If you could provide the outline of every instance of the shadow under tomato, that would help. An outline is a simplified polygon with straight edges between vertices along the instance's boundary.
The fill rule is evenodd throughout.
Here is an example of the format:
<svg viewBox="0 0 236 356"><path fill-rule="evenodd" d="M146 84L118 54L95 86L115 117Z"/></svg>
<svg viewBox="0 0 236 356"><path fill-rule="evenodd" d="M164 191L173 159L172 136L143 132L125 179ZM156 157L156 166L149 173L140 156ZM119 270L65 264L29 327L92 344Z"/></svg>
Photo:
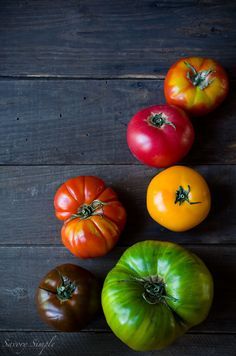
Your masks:
<svg viewBox="0 0 236 356"><path fill-rule="evenodd" d="M235 331L236 305L236 270L234 260L234 252L228 247L218 246L210 247L211 251L209 251L209 248L196 247L193 251L195 253L203 260L209 269L213 277L214 283L214 295L212 307L206 321L195 329L208 330L225 331L230 332Z"/></svg>
<svg viewBox="0 0 236 356"><path fill-rule="evenodd" d="M119 246L125 246L129 245L133 243L134 237L143 234L143 239L145 239L145 229L147 222L147 215L148 215L146 207L146 192L141 194L138 198L136 195L119 187L113 187L116 192L117 192L119 199L125 208L127 213L127 220L126 225L118 243ZM148 186L148 181L147 184Z"/></svg>
<svg viewBox="0 0 236 356"><path fill-rule="evenodd" d="M235 84L232 83L230 92L228 96L222 104L212 112L205 116L201 117L192 117L191 120L193 124L195 132L195 141L191 150L182 163L184 164L188 164L231 163L235 160L235 152L233 148L235 143L235 131L236 127L235 118L235 111L234 88Z"/></svg>
<svg viewBox="0 0 236 356"><path fill-rule="evenodd" d="M212 200L210 213L206 219L199 225L190 231L189 234L197 239L198 237L206 243L232 242L232 237L234 222L234 218L231 212L235 210L235 206L234 199L232 195L232 187L228 185L212 182L208 179L210 188ZM209 239L208 241L205 239Z"/></svg>

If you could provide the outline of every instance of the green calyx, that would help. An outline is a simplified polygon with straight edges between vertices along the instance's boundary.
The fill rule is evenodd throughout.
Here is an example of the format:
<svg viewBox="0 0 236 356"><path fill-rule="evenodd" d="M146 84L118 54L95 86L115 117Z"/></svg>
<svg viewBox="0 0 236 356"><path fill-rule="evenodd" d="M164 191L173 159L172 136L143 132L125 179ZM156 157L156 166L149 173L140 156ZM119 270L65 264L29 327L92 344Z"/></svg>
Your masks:
<svg viewBox="0 0 236 356"><path fill-rule="evenodd" d="M155 282L145 282L144 285L144 291L142 295L145 301L150 304L155 304L161 302L165 299L165 286L162 280Z"/></svg>
<svg viewBox="0 0 236 356"><path fill-rule="evenodd" d="M74 282L71 282L69 278L65 276L64 276L59 273L60 274L61 282L60 286L58 287L57 288L57 298L62 302L63 302L71 298L76 288L76 286Z"/></svg>
<svg viewBox="0 0 236 356"><path fill-rule="evenodd" d="M165 125L169 125L176 129L176 126L170 121L169 121L167 116L163 113L151 113L150 117L148 118L149 124L153 126L159 128L163 127Z"/></svg>
<svg viewBox="0 0 236 356"><path fill-rule="evenodd" d="M167 299L171 300L175 302L176 300L175 298L167 295L165 288L165 284L163 280L157 276L149 276L151 277L138 278L134 278L135 281L142 284L144 290L142 294L143 299L149 304L166 303Z"/></svg>
<svg viewBox="0 0 236 356"><path fill-rule="evenodd" d="M203 90L209 86L214 80L214 79L210 78L210 74L214 73L214 70L210 69L197 72L195 68L189 63L188 62L184 62L186 66L190 69L188 73L187 71L187 77L194 86L198 87L202 90Z"/></svg>
<svg viewBox="0 0 236 356"><path fill-rule="evenodd" d="M70 219L69 220L76 218L80 218L81 220L86 219L93 215L98 215L102 216L102 214L100 212L99 214L95 211L100 209L105 205L107 205L107 203L105 203L99 200L95 200L90 204L84 204L81 206L79 208L76 214L71 215Z"/></svg>
<svg viewBox="0 0 236 356"><path fill-rule="evenodd" d="M186 190L181 186L180 185L176 192L175 204L179 203L179 205L181 205L185 202L189 203L190 205L194 204L198 204L202 202L191 202L189 199L190 187L188 184L188 189Z"/></svg>

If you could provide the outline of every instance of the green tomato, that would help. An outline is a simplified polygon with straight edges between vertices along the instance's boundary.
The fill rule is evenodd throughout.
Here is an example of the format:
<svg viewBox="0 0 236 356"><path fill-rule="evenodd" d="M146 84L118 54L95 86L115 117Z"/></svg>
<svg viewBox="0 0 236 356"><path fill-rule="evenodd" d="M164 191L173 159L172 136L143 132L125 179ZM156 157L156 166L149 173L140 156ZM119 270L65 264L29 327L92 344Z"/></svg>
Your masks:
<svg viewBox="0 0 236 356"><path fill-rule="evenodd" d="M135 244L126 250L116 265L108 274L105 280L102 292L102 306L108 324L114 333L119 338L131 348L137 351L146 351L164 348L169 345L177 338L186 332L189 328L200 323L207 317L213 298L213 282L211 274L203 262L194 254L175 243L155 241L145 241Z"/></svg>

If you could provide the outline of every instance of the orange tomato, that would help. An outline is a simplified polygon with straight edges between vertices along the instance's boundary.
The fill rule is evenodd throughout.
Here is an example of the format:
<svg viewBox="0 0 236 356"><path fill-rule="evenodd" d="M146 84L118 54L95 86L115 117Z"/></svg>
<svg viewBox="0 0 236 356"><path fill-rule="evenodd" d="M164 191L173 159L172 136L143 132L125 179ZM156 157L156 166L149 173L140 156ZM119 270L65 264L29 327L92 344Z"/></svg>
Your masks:
<svg viewBox="0 0 236 356"><path fill-rule="evenodd" d="M166 76L164 84L164 91L167 103L175 105L185 110L190 114L197 116L205 115L215 109L225 98L228 92L229 86L228 76L222 66L212 59L207 59L200 57L190 57L188 58L181 59L170 68Z"/></svg>
<svg viewBox="0 0 236 356"><path fill-rule="evenodd" d="M56 216L61 220L65 221L61 231L62 240L64 244L72 253L78 257L85 258L95 257L105 255L115 245L126 222L126 212L123 206L118 200L116 193L110 188L106 187L104 182L100 178L91 176L80 176L68 180L59 188L55 195L54 202Z"/></svg>
<svg viewBox="0 0 236 356"><path fill-rule="evenodd" d="M147 209L152 218L161 225L173 231L179 232L188 230L194 227L203 221L207 216L209 212L211 204L211 198L208 186L204 178L199 173L192 169L184 166L173 166L161 172L154 177L148 186L147 195Z"/></svg>

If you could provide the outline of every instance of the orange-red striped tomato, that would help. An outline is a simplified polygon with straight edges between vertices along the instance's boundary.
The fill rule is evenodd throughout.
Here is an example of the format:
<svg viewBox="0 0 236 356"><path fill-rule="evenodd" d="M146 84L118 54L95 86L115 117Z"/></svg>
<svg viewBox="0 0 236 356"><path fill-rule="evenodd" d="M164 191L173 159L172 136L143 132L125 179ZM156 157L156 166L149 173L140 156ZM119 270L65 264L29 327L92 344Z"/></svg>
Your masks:
<svg viewBox="0 0 236 356"><path fill-rule="evenodd" d="M180 59L178 62L171 66L166 76L164 86L164 90L167 103L175 105L185 110L190 114L194 116L202 116L214 110L225 98L228 92L229 84L227 75L223 67L213 60L200 57L190 57L188 58Z"/></svg>
<svg viewBox="0 0 236 356"><path fill-rule="evenodd" d="M116 193L110 188L106 187L104 182L100 178L92 176L79 176L68 180L60 187L56 193L54 200L55 212L58 219L65 221L61 233L63 243L72 253L78 257L85 258L95 257L105 255L115 245L126 222L126 212L123 206L118 200Z"/></svg>

